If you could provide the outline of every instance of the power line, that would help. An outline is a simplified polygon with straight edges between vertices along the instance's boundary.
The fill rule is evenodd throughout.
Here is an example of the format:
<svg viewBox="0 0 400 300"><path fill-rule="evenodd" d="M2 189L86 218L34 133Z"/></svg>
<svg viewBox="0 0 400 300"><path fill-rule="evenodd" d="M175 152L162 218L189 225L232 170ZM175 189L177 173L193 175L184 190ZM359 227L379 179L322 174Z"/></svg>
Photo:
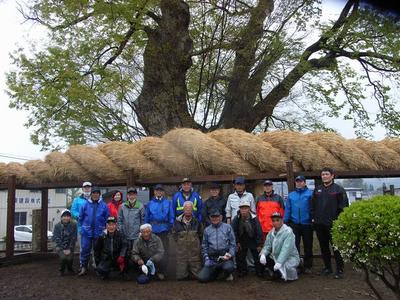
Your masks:
<svg viewBox="0 0 400 300"><path fill-rule="evenodd" d="M8 155L0 154L0 157L8 158L13 159L22 160L27 161L32 159L26 158L25 158L13 156Z"/></svg>

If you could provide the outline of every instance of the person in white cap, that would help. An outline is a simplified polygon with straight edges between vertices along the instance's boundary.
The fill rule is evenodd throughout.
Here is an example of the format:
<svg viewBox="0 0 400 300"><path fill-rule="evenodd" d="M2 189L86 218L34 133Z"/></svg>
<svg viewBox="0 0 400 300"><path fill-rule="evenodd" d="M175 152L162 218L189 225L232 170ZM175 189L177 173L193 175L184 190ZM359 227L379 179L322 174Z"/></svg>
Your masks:
<svg viewBox="0 0 400 300"><path fill-rule="evenodd" d="M85 204L88 199L90 199L92 187L92 183L87 181L82 184L82 193L77 197L73 200L71 208L71 214L73 219L78 223L77 230L78 237L77 239L79 247L80 247L81 243L81 229L79 223L79 216L81 207Z"/></svg>
<svg viewBox="0 0 400 300"><path fill-rule="evenodd" d="M161 239L156 235L152 233L152 226L147 223L140 226L140 234L139 238L135 240L131 253L131 257L135 264L139 267L140 275L144 274L147 278L147 280L154 276L160 280L162 280L165 278L164 274L163 265L161 264L164 254L164 248Z"/></svg>
<svg viewBox="0 0 400 300"><path fill-rule="evenodd" d="M74 274L74 271L72 267L73 261L74 252L75 244L77 237L76 223L73 221L71 221L71 213L68 209L64 209L61 214L61 221L55 225L53 233L52 240L55 244L55 249L60 259L60 275L63 276L66 268L70 274Z"/></svg>
<svg viewBox="0 0 400 300"><path fill-rule="evenodd" d="M250 211L250 203L248 199L241 199L239 205L239 212L234 218L231 224L235 234L237 249L236 253L238 274L240 278L248 274L247 255L249 249L255 264L256 276L262 276L264 267L259 262L258 258L264 241L261 226L255 214Z"/></svg>
<svg viewBox="0 0 400 300"><path fill-rule="evenodd" d="M272 279L282 279L286 281L298 280L297 268L300 262L300 258L295 243L295 235L290 227L283 223L282 215L278 212L274 212L271 217L273 228L268 234L263 248L260 253L260 263L264 265L268 268L269 274Z"/></svg>

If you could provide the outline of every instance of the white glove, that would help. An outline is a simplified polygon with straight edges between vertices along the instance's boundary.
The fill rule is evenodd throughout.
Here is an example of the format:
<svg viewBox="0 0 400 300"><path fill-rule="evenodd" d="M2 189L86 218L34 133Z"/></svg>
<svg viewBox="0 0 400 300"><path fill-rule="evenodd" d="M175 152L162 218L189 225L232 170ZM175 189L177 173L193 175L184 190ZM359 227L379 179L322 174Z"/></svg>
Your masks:
<svg viewBox="0 0 400 300"><path fill-rule="evenodd" d="M273 266L274 271L280 270L279 269L283 266L279 263L275 263L274 268Z"/></svg>
<svg viewBox="0 0 400 300"><path fill-rule="evenodd" d="M142 265L141 268L143 273L147 276L148 274L148 267L146 265Z"/></svg>
<svg viewBox="0 0 400 300"><path fill-rule="evenodd" d="M266 256L263 254L261 254L260 258L260 262L262 265L266 265Z"/></svg>

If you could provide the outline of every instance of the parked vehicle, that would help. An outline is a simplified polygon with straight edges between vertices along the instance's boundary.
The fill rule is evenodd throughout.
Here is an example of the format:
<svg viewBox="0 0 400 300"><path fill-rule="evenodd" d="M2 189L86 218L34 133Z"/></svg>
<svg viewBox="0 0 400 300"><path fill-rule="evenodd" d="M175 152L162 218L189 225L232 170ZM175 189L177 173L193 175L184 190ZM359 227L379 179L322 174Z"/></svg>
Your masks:
<svg viewBox="0 0 400 300"><path fill-rule="evenodd" d="M14 227L14 240L17 242L32 242L32 225L19 225ZM51 239L53 235L51 231L47 231L47 235L48 239Z"/></svg>

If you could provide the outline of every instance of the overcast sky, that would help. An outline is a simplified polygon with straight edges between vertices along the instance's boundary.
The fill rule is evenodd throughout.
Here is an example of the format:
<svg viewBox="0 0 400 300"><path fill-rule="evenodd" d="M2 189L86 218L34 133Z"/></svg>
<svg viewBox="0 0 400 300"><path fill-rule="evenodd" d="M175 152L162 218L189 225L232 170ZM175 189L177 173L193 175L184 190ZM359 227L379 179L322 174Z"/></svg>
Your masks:
<svg viewBox="0 0 400 300"><path fill-rule="evenodd" d="M41 146L33 145L29 137L31 130L23 126L29 113L8 108L10 99L5 91L6 87L5 82L5 73L11 68L9 54L20 46L26 46L25 40L34 38L39 41L44 35L44 31L38 26L34 26L30 23L23 23L23 19L17 10L17 3L13 0L0 0L0 35L1 39L0 56L0 156L0 162L18 161L23 162L14 158L8 158L4 156L22 157L30 159L42 159L48 153L40 151ZM338 130L344 137L349 138L355 137L351 121L337 120L328 120L330 126ZM333 17L337 16L344 2L339 0L324 1L323 12L324 18ZM384 138L385 130L379 127L374 130L373 135L374 139L379 140Z"/></svg>

